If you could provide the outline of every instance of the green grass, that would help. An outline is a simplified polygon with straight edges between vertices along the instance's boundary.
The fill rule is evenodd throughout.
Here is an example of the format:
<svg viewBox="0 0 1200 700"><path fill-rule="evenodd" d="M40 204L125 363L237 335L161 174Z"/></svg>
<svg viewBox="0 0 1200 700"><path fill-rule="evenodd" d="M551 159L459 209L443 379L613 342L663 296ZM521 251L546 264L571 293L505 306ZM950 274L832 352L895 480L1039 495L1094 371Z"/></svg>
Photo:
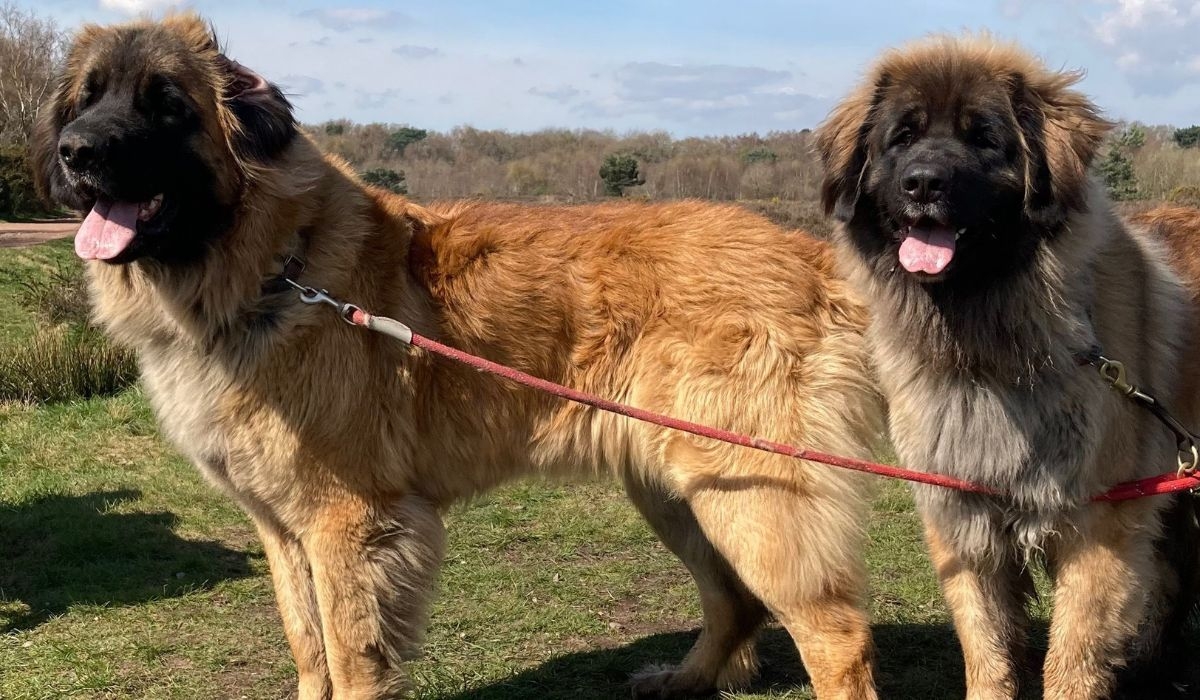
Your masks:
<svg viewBox="0 0 1200 700"><path fill-rule="evenodd" d="M129 386L137 377L136 363L131 352L114 346L100 333L88 325L89 310L86 286L80 262L71 252L70 241L16 251L7 251L0 261L0 346L6 351L0 354L0 401L19 401L33 403L56 403L78 398L112 395Z"/></svg>
<svg viewBox="0 0 1200 700"><path fill-rule="evenodd" d="M82 698L276 699L294 693L294 670L275 609L266 563L249 521L160 439L144 397L134 388L112 397L37 407L0 403L0 699ZM450 543L424 656L412 668L422 700L604 699L625 696L627 675L650 663L679 660L689 647L699 622L698 603L688 575L643 524L617 488L605 482L570 485L522 484L511 486L449 515ZM938 700L963 697L962 666L946 612L921 544L918 524L906 487L888 483L876 498L870 538L871 603L884 697ZM792 642L776 627L763 635L763 680L745 698L811 698ZM63 245L20 251L0 251L0 270L36 274L61 262ZM0 274L0 348L33 334L32 316L12 304Z"/></svg>
<svg viewBox="0 0 1200 700"><path fill-rule="evenodd" d="M12 249L0 249L0 347L9 348L15 343L32 337L36 330L35 310L26 303L24 285L34 279L44 279L63 270L80 264L73 253L71 240L63 240L48 244L26 248Z"/></svg>

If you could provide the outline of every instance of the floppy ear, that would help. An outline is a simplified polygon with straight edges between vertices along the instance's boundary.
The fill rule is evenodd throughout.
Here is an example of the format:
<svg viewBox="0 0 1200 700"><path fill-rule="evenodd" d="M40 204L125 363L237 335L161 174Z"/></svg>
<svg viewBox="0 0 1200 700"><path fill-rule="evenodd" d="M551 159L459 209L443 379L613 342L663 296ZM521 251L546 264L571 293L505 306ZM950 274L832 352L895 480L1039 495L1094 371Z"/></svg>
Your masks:
<svg viewBox="0 0 1200 700"><path fill-rule="evenodd" d="M880 75L874 83L859 89L838 104L817 131L816 145L824 170L821 193L822 203L825 213L843 221L849 221L853 216L861 190L861 185L869 160L866 138L871 128L875 111L890 81L886 75Z"/></svg>
<svg viewBox="0 0 1200 700"><path fill-rule="evenodd" d="M36 191L43 200L50 202L56 198L56 192L66 192L65 182L58 156L58 144L61 130L70 119L71 110L66 97L70 86L66 74L57 77L57 86L50 95L41 105L29 141L29 158Z"/></svg>
<svg viewBox="0 0 1200 700"><path fill-rule="evenodd" d="M1072 211L1081 211L1086 207L1088 196L1088 173L1099 148L1113 124L1100 116L1099 108L1082 94L1069 88L1083 76L1080 72L1043 75L1036 82L1021 74L1012 76L1012 99L1014 111L1021 132L1025 157L1025 208L1027 218L1036 224L1051 228L1061 225Z"/></svg>
<svg viewBox="0 0 1200 700"><path fill-rule="evenodd" d="M278 155L291 141L298 131L290 103L278 88L253 71L219 53L218 61L225 75L224 100L236 120L234 146L240 156L257 161L266 161Z"/></svg>

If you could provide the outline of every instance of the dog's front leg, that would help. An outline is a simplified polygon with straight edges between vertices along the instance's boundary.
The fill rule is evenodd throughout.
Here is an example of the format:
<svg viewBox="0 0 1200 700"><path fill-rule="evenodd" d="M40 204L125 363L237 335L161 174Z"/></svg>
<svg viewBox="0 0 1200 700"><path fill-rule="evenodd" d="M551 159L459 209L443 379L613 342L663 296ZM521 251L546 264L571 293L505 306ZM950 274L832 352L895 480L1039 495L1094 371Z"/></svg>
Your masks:
<svg viewBox="0 0 1200 700"><path fill-rule="evenodd" d="M1116 668L1123 663L1125 651L1147 611L1148 592L1153 585L1154 567L1153 529L1144 526L1153 519L1144 510L1156 507L1149 499L1117 505L1097 504L1086 507L1078 518L1075 530L1065 531L1051 553L1055 579L1054 610L1050 633L1050 644L1044 670L1045 697L1054 700L1092 700L1108 697L1112 689Z"/></svg>
<svg viewBox="0 0 1200 700"><path fill-rule="evenodd" d="M1017 697L1019 685L1018 658L1024 647L1028 616L1024 608L1025 577L1009 552L995 552L993 560L986 562L967 562L962 559L931 520L925 519L926 538L943 593L953 615L956 632L963 650L966 674L967 700L1010 700Z"/></svg>
<svg viewBox="0 0 1200 700"><path fill-rule="evenodd" d="M284 630L298 671L298 700L331 700L332 690L326 659L319 608L308 559L299 540L267 518L255 515L254 519L269 563L274 585L276 601L282 618Z"/></svg>
<svg viewBox="0 0 1200 700"><path fill-rule="evenodd" d="M438 511L428 500L411 495L387 504L368 503L348 495L343 500L324 506L303 542L310 561L322 620L326 655L332 680L334 700L376 700L401 696L410 685L403 664L417 655L427 622L429 604L444 551L445 531Z"/></svg>

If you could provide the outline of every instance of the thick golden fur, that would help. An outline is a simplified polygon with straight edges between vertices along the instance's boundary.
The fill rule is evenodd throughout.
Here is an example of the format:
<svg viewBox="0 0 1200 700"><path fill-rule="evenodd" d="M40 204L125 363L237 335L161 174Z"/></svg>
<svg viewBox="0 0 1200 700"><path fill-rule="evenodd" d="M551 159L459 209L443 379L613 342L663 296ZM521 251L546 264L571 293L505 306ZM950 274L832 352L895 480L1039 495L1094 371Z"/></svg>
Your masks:
<svg viewBox="0 0 1200 700"><path fill-rule="evenodd" d="M231 154L234 125L221 110L216 46L199 20L185 15L155 26L188 38L192 54L179 57L191 98L203 106L224 185L240 187L238 215L201 264L177 267L144 260L127 265L88 264L96 317L117 340L138 350L145 387L166 435L253 518L265 545L304 700L391 697L407 687L402 663L417 651L443 550L442 510L521 474L607 473L622 478L636 506L696 577L705 613L703 634L680 667L654 670L634 679L638 695L668 697L745 684L755 673L754 634L768 610L793 634L820 698L873 698L872 645L862 605L865 481L857 475L699 439L577 407L429 355L338 321L330 309L300 304L295 294L262 292L288 253L300 251L308 263L301 279L453 346L585 391L696 421L848 455L868 457L883 424L863 345L864 310L833 272L827 247L800 233L788 233L739 208L693 202L555 207L470 203L427 206L364 187L345 165L323 155L301 134L272 162L249 164ZM90 28L73 54L70 72L89 59L86 42L111 30ZM53 119L39 148L53 149Z"/></svg>
<svg viewBox="0 0 1200 700"><path fill-rule="evenodd" d="M1006 495L987 499L924 487L916 489L932 555L964 651L968 699L1016 698L1028 619L1024 600L1033 590L1028 564L1044 558L1054 582L1054 610L1043 676L1047 699L1092 700L1109 697L1183 697L1169 680L1193 659L1119 686L1118 670L1146 671L1173 650L1196 581L1195 501L1187 496L1094 505L1088 501L1117 482L1174 470L1176 454L1170 434L1149 416L1102 383L1093 369L1079 366L1078 355L1095 346L1124 363L1132 382L1155 390L1185 424L1198 427L1200 393L1185 374L1196 329L1195 291L1200 280L1200 252L1181 224L1187 216L1158 213L1131 229L1116 216L1102 189L1086 175L1107 125L1086 97L1071 88L1078 75L1051 71L1018 48L983 37L938 37L886 53L819 132L818 142L827 171L825 205L841 219L835 233L849 277L864 294L871 314L868 340L889 408L891 434L902 463L983 483ZM875 244L893 234L879 226L883 184L877 120L913 103L930 115L963 115L979 109L1020 138L1010 184L1000 172L987 175L1017 193L1010 210L985 212L984 220L1018 222L1009 229L976 234L1029 246L1030 253L988 280L947 277L927 283L898 270L894 249ZM1141 229L1156 222L1175 231L1166 237L1174 252ZM962 229L956 257L974 232ZM960 136L947 129L942 144ZM1187 230L1200 233L1193 217Z"/></svg>

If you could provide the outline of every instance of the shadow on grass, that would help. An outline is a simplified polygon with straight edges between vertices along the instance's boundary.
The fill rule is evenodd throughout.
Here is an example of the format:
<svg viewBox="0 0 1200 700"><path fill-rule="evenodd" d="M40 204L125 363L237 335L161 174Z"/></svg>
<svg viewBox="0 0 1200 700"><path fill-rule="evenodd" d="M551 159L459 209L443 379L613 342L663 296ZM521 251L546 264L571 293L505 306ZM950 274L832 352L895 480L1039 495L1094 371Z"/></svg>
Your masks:
<svg viewBox="0 0 1200 700"><path fill-rule="evenodd" d="M537 698L548 700L607 700L629 696L628 678L631 674L650 664L679 661L690 648L699 631L693 631L652 635L617 648L574 653L555 658L537 667L483 687L437 696L441 700L512 700ZM922 700L961 700L965 693L962 662L953 630L949 625L880 625L873 629L879 652L878 686L882 698L918 698ZM764 631L758 640L763 672L749 692L782 694L797 691L809 681L789 636L781 629L773 627Z"/></svg>
<svg viewBox="0 0 1200 700"><path fill-rule="evenodd" d="M601 700L629 697L628 676L651 664L678 662L690 648L699 631L666 633L645 637L622 647L567 654L493 684L453 693L423 696L440 700ZM958 700L965 696L964 671L959 645L951 625L887 624L872 628L878 651L877 685L881 699ZM747 691L752 694L771 694L789 698L812 697L798 692L807 687L808 677L786 632L774 626L760 634L761 678ZM1148 685L1125 685L1117 696L1126 700L1162 700L1200 697L1200 669L1184 669L1172 667L1168 676ZM1040 668L1044 657L1045 624L1033 624L1032 644L1023 677L1022 698L1041 698ZM1200 642L1200 630L1194 630L1187 639Z"/></svg>
<svg viewBox="0 0 1200 700"><path fill-rule="evenodd" d="M171 513L115 513L113 508L141 497L138 490L125 490L76 496L52 495L15 506L0 506L0 633L32 628L76 604L127 605L176 596L194 590L207 588L219 581L250 576L249 555L210 541L193 541L180 538L171 530L179 519Z"/></svg>

